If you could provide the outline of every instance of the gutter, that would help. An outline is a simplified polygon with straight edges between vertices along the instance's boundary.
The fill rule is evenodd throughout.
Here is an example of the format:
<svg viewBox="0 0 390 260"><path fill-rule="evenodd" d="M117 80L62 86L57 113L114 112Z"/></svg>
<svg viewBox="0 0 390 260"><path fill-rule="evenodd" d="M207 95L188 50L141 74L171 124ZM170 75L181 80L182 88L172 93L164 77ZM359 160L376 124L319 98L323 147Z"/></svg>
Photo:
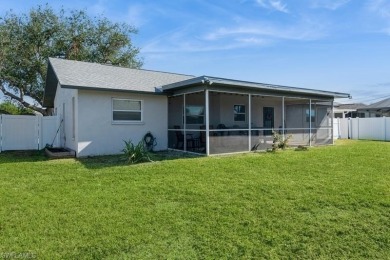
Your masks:
<svg viewBox="0 0 390 260"><path fill-rule="evenodd" d="M217 78L205 76L199 77L166 85L162 87L163 91L189 87L200 84L209 86L213 84L225 86L247 88L259 90L270 90L280 92L285 92L305 94L309 94L327 96L337 98L352 98L352 96L347 93L331 92L319 90L300 88L284 86L252 82L241 81L222 78Z"/></svg>

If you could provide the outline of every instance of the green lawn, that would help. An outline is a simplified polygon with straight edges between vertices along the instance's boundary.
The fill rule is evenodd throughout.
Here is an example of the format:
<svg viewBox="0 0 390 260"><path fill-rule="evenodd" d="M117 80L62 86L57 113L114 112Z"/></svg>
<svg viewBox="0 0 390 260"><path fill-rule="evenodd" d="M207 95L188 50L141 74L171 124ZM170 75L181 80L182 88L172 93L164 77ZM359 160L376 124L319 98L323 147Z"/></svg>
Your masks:
<svg viewBox="0 0 390 260"><path fill-rule="evenodd" d="M291 150L275 153L256 153L216 157L184 158L127 166L116 157L101 157L77 160L72 159L48 160L39 153L29 154L0 153L0 254L29 252L38 258L51 259L65 258L82 259L119 259L134 258L138 259L163 258L180 259L203 258L212 259L225 258L297 258L390 259L390 143L363 141L343 141L334 146L314 148L300 152Z"/></svg>

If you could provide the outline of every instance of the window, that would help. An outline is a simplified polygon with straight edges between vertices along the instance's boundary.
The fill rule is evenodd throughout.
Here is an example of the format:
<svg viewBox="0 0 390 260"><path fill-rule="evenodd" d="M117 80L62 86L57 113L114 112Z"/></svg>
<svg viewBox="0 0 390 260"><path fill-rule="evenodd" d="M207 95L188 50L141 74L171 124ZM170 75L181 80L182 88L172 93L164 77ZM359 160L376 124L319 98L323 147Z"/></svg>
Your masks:
<svg viewBox="0 0 390 260"><path fill-rule="evenodd" d="M334 116L336 118L343 118L343 113L335 113Z"/></svg>
<svg viewBox="0 0 390 260"><path fill-rule="evenodd" d="M247 121L246 120L246 109L245 105L234 105L234 121L243 122Z"/></svg>
<svg viewBox="0 0 390 260"><path fill-rule="evenodd" d="M365 113L358 113L358 117L363 118L365 118Z"/></svg>
<svg viewBox="0 0 390 260"><path fill-rule="evenodd" d="M190 105L186 106L186 124L204 124L204 106L201 106Z"/></svg>
<svg viewBox="0 0 390 260"><path fill-rule="evenodd" d="M311 122L313 123L315 122L316 114L314 109L312 109L311 112ZM309 122L310 114L309 116L310 112L310 109L306 109L306 122Z"/></svg>
<svg viewBox="0 0 390 260"><path fill-rule="evenodd" d="M138 100L122 99L113 99L112 107L113 113L113 121L116 122L141 122L142 120L142 101Z"/></svg>

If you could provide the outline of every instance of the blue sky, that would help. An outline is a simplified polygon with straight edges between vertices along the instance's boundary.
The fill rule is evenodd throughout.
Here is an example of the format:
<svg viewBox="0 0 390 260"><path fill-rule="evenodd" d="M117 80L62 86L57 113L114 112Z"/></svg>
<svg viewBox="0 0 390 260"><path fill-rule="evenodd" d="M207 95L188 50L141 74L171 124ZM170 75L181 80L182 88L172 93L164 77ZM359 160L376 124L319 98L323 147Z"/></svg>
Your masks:
<svg viewBox="0 0 390 260"><path fill-rule="evenodd" d="M158 1L134 0L88 0L46 1L0 0L0 15L12 8L15 12L27 12L31 7L47 3L58 10L62 5L65 9L85 9L92 15L103 15L114 21L129 23L138 28L139 32L133 39L135 45L141 48L141 55L144 59L144 68L195 75L206 75L260 82L351 93L353 100L342 100L346 102L362 102L371 103L390 96L390 0L217 0L213 1L199 0L162 0Z"/></svg>

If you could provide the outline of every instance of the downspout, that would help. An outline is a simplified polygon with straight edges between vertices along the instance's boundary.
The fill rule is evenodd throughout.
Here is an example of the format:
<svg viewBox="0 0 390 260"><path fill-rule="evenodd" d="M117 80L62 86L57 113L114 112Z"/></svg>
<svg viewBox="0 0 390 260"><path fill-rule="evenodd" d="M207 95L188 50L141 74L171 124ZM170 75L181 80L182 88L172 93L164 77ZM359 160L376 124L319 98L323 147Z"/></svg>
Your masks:
<svg viewBox="0 0 390 260"><path fill-rule="evenodd" d="M209 136L210 138L209 123L209 91L207 88L205 91L205 103L206 112L205 110L206 128L206 154L207 156L210 155L210 143Z"/></svg>

